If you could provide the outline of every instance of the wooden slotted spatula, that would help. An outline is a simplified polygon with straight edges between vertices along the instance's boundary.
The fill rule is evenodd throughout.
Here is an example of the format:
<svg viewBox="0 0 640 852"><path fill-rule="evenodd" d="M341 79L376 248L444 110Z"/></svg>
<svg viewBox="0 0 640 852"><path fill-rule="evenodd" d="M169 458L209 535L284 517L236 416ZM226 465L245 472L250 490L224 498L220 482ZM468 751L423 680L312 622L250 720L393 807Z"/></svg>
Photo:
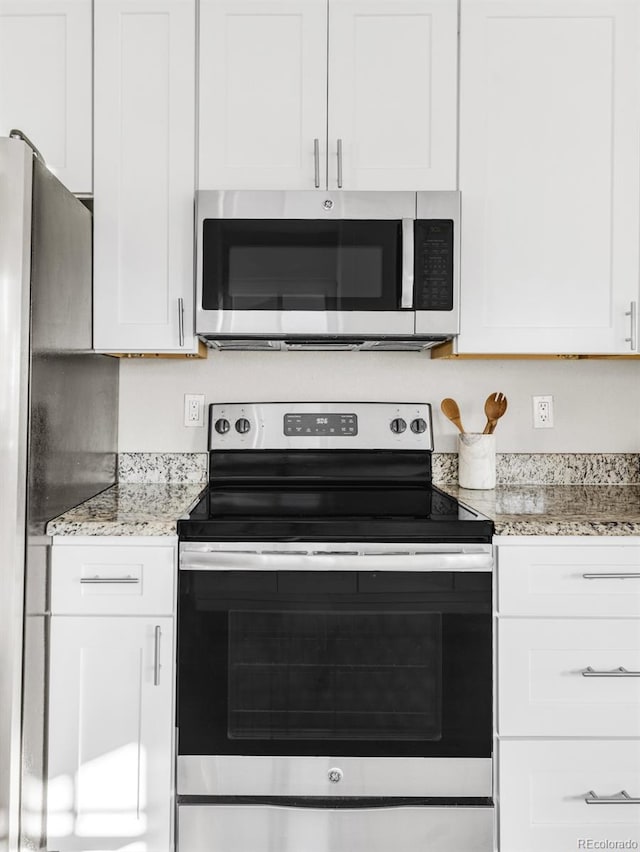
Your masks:
<svg viewBox="0 0 640 852"><path fill-rule="evenodd" d="M493 434L495 430L498 420L503 416L507 409L508 402L506 397L502 392L497 392L490 395L485 402L484 410L487 418L487 423L482 434Z"/></svg>

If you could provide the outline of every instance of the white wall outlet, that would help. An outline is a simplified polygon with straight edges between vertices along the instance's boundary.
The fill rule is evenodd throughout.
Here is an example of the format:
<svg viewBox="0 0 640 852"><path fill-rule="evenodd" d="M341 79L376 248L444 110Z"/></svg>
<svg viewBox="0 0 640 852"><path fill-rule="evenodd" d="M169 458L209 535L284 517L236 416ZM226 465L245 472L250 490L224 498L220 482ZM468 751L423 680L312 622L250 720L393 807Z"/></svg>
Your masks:
<svg viewBox="0 0 640 852"><path fill-rule="evenodd" d="M554 426L553 405L553 395L547 395L545 396L533 396L533 428L551 428Z"/></svg>
<svg viewBox="0 0 640 852"><path fill-rule="evenodd" d="M205 396L197 394L184 394L184 427L204 427Z"/></svg>

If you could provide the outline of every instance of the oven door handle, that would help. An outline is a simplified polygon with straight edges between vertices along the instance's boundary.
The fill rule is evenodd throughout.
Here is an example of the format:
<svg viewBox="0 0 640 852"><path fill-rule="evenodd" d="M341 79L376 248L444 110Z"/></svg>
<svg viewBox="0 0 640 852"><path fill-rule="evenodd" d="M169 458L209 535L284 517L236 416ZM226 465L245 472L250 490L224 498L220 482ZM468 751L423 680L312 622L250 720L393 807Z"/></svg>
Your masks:
<svg viewBox="0 0 640 852"><path fill-rule="evenodd" d="M414 275L414 219L406 218L402 220L402 272L401 303L400 307L403 309L409 309L413 308Z"/></svg>
<svg viewBox="0 0 640 852"><path fill-rule="evenodd" d="M180 569L196 571L219 570L243 570L350 571L491 571L493 566L492 553L443 552L393 554L363 554L311 553L303 554L299 552L265 553L198 551L183 550L180 557Z"/></svg>

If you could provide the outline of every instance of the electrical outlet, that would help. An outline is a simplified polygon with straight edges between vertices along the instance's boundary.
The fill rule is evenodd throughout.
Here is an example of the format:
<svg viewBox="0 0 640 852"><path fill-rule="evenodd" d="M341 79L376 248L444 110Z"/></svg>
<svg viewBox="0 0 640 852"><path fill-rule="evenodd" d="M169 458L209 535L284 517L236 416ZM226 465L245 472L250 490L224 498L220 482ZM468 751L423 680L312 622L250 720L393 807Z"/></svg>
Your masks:
<svg viewBox="0 0 640 852"><path fill-rule="evenodd" d="M545 396L536 396L532 397L533 403L533 428L551 428L554 426L553 407L553 395L547 395Z"/></svg>
<svg viewBox="0 0 640 852"><path fill-rule="evenodd" d="M196 394L184 394L184 426L189 427L204 427L205 396Z"/></svg>

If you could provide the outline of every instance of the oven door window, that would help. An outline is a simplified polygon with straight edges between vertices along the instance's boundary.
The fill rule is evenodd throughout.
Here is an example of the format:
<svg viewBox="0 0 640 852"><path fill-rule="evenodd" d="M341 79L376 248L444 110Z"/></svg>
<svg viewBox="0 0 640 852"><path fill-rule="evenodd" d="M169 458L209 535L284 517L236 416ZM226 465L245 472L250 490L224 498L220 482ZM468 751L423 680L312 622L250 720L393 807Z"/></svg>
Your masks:
<svg viewBox="0 0 640 852"><path fill-rule="evenodd" d="M208 220L203 221L203 282L202 307L206 310L331 311L398 310L400 303L402 273L401 220L338 220L334 221L298 220Z"/></svg>
<svg viewBox="0 0 640 852"><path fill-rule="evenodd" d="M248 610L229 612L228 655L228 736L232 739L291 740L439 740L441 736L441 696L442 630L440 613L289 611L257 612Z"/></svg>
<svg viewBox="0 0 640 852"><path fill-rule="evenodd" d="M179 754L208 755L307 755L336 754L362 756L487 757L491 754L491 584L490 574L359 572L180 572L178 695Z"/></svg>

